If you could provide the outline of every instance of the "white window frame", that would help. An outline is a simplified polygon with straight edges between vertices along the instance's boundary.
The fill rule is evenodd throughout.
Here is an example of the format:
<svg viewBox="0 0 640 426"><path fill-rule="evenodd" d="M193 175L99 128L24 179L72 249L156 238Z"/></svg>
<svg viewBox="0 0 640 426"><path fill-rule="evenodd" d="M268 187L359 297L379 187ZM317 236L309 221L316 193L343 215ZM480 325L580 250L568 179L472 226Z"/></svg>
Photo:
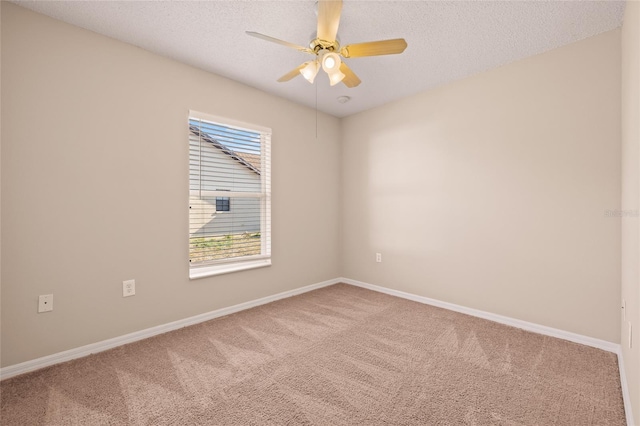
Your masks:
<svg viewBox="0 0 640 426"><path fill-rule="evenodd" d="M187 119L187 142L189 138L188 123L190 119L197 119L210 122L228 127L260 133L263 137L261 143L261 194L252 193L225 191L206 191L213 196L217 195L232 198L243 197L254 197L258 194L261 200L261 254L259 255L213 261L203 264L189 265L189 279L195 279L240 271L270 266L271 262L271 138L272 132L271 128L261 126L190 110ZM189 193L191 197L191 188ZM188 231L186 235L190 236Z"/></svg>

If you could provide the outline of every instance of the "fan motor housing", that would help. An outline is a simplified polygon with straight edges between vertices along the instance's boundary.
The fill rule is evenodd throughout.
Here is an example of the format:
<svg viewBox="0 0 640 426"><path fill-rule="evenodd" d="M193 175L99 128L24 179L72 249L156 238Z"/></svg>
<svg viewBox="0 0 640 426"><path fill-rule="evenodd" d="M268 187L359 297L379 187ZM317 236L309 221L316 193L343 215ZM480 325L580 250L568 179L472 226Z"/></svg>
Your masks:
<svg viewBox="0 0 640 426"><path fill-rule="evenodd" d="M335 41L328 41L317 38L308 43L310 47L316 54L322 50L326 50L334 52L340 52L340 46L337 40Z"/></svg>

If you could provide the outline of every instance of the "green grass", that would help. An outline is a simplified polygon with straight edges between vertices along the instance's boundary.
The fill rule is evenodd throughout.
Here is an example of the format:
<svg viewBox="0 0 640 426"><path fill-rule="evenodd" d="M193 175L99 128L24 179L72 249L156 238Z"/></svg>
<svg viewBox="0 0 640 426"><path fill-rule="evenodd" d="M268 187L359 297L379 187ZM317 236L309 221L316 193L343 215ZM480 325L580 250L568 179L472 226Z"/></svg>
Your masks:
<svg viewBox="0 0 640 426"><path fill-rule="evenodd" d="M190 237L190 262L202 262L206 261L255 255L261 254L261 233L252 233L230 234L221 236L209 237Z"/></svg>

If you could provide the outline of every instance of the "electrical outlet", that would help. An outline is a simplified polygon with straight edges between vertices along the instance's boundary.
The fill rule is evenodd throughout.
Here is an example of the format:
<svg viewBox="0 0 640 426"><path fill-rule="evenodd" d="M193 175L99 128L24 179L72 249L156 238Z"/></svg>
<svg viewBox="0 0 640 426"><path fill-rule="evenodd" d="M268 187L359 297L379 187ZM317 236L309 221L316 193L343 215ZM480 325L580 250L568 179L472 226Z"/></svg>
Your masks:
<svg viewBox="0 0 640 426"><path fill-rule="evenodd" d="M125 280L127 281L123 281L123 297L135 296L135 280Z"/></svg>
<svg viewBox="0 0 640 426"><path fill-rule="evenodd" d="M382 257L381 253L376 253L376 261L377 263L381 263L382 261Z"/></svg>
<svg viewBox="0 0 640 426"><path fill-rule="evenodd" d="M53 310L53 294L50 294L46 295L39 295L38 313L40 313L49 312Z"/></svg>

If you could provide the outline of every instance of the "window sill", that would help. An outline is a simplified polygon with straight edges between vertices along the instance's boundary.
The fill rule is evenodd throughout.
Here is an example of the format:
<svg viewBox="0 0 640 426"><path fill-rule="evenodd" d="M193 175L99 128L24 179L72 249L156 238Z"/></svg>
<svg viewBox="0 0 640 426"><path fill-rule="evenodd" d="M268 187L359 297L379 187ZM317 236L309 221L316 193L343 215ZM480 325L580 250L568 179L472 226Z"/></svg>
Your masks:
<svg viewBox="0 0 640 426"><path fill-rule="evenodd" d="M189 279L197 279L212 276L225 274L235 272L252 269L271 266L271 259L262 259L258 260L254 260L227 264L211 265L191 268L189 271Z"/></svg>

